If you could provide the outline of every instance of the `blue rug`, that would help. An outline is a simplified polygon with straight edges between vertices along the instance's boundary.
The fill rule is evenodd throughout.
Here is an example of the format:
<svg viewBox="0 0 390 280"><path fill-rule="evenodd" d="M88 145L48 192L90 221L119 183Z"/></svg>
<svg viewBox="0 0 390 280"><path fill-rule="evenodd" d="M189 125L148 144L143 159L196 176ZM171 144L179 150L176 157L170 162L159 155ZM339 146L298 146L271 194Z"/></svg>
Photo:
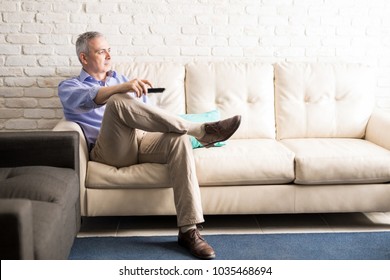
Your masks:
<svg viewBox="0 0 390 280"><path fill-rule="evenodd" d="M215 250L219 260L341 260L390 260L390 232L355 232L353 233L308 233L286 234L255 234L233 235L206 235L206 239ZM156 236L152 237L100 237L76 238L69 259L76 260L151 260L168 260L172 259L189 260L194 259L185 249L178 245L176 236Z"/></svg>

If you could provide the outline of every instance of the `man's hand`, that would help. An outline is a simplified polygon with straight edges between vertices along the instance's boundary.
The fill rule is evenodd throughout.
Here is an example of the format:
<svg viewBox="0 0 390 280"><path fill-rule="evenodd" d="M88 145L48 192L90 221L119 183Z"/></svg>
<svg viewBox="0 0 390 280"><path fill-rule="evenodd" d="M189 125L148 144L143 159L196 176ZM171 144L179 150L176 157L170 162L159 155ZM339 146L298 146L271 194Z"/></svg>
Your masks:
<svg viewBox="0 0 390 280"><path fill-rule="evenodd" d="M134 92L138 98L139 97L140 97L148 92L148 86L152 87L152 84L147 80L134 79L130 81L123 84L128 87L128 91L127 89L126 92Z"/></svg>

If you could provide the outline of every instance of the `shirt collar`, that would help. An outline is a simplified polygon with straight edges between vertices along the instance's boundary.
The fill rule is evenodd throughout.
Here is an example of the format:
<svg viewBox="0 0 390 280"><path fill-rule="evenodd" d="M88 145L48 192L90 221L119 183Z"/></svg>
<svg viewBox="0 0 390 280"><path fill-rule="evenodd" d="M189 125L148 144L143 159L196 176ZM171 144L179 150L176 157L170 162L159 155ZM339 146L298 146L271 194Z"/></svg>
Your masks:
<svg viewBox="0 0 390 280"><path fill-rule="evenodd" d="M89 74L83 69L82 69L80 73L80 74L79 78L81 82L83 82L87 80L92 81L90 80L94 81L99 82ZM107 72L107 77L111 77L116 78L117 74L116 72L117 71L111 70Z"/></svg>

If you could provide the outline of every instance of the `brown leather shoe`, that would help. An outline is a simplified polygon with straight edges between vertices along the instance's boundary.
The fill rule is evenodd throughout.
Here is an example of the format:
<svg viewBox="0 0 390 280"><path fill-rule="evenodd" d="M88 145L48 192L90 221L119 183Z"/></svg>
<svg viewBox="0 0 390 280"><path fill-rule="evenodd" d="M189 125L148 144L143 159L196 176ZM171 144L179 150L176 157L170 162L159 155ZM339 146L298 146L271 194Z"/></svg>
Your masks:
<svg viewBox="0 0 390 280"><path fill-rule="evenodd" d="M184 233L182 233L179 229L178 241L179 245L180 245L186 248L195 256L201 259L212 259L216 257L215 253L213 249L203 238L200 234L198 230L199 229L192 229Z"/></svg>
<svg viewBox="0 0 390 280"><path fill-rule="evenodd" d="M205 135L202 137L197 139L204 147L208 148L214 145L215 143L227 140L232 136L239 127L241 122L241 118L240 114L235 116L221 121L207 123L206 122L204 126L205 130Z"/></svg>

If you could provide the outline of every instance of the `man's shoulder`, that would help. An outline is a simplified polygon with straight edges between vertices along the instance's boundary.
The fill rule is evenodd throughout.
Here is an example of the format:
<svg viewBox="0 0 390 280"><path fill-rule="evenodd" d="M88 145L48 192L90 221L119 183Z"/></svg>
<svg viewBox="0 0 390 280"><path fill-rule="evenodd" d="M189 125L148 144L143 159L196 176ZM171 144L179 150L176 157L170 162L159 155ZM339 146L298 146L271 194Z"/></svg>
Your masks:
<svg viewBox="0 0 390 280"><path fill-rule="evenodd" d="M64 80L61 81L63 82L79 82L80 80L80 76L72 76L74 77L69 77L64 79Z"/></svg>
<svg viewBox="0 0 390 280"><path fill-rule="evenodd" d="M79 74L79 75L67 78L60 82L60 84L66 84L73 85L82 84L83 81L87 79L90 75L82 69L81 70Z"/></svg>
<svg viewBox="0 0 390 280"><path fill-rule="evenodd" d="M81 76L73 76L75 77L70 77L63 80L59 83L59 86L63 86L66 85L64 86L70 85L68 86L73 85L81 84L80 77Z"/></svg>

